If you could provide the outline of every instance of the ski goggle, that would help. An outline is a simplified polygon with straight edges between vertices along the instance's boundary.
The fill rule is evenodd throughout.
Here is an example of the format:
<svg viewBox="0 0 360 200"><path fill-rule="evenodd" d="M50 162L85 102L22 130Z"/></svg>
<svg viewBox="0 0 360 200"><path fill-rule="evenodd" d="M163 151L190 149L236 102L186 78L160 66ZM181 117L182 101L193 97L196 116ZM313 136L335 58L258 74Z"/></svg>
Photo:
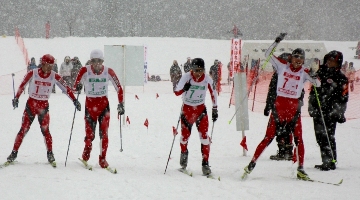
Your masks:
<svg viewBox="0 0 360 200"><path fill-rule="evenodd" d="M291 56L295 58L305 59L306 58L302 55L296 54Z"/></svg>
<svg viewBox="0 0 360 200"><path fill-rule="evenodd" d="M95 58L90 60L92 61L90 62L95 63L103 63L103 61L104 60Z"/></svg>

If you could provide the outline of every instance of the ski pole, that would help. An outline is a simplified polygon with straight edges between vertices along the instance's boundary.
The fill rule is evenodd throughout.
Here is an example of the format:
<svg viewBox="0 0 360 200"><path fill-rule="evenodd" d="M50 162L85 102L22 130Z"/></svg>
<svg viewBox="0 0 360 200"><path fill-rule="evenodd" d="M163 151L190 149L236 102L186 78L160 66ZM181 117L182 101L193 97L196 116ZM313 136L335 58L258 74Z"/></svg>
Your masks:
<svg viewBox="0 0 360 200"><path fill-rule="evenodd" d="M335 163L336 163L336 160L334 158L333 150L332 150L329 138L327 129L324 118L323 113L321 107L320 100L319 100L317 91L315 85L313 86L314 88L315 96L318 104L321 117L322 121L324 125L324 129L326 134L328 143L330 150L332 158L332 162Z"/></svg>
<svg viewBox="0 0 360 200"><path fill-rule="evenodd" d="M215 122L213 121L211 133L211 138L210 136L211 140L211 144L212 142L213 134L214 126Z"/></svg>
<svg viewBox="0 0 360 200"><path fill-rule="evenodd" d="M261 67L261 71L263 71L276 49L276 47L274 47L269 55L266 60ZM252 83L247 95L242 99L240 104L242 104L242 103L245 99L245 98L249 96L249 95L252 90L253 85L255 84L259 77L259 73L260 74L259 72L257 75L252 82ZM232 117L228 123L231 124L232 121L238 111L240 107L240 105L236 110Z"/></svg>
<svg viewBox="0 0 360 200"><path fill-rule="evenodd" d="M14 79L15 74L13 72L12 75L13 87L13 91L14 97L15 99L15 92Z"/></svg>
<svg viewBox="0 0 360 200"><path fill-rule="evenodd" d="M182 104L181 110L178 121L176 128L176 134L174 134L174 135L170 151L167 162L166 167L164 173L165 174L167 169L170 158L172 151L174 143L177 133L178 127L180 122L183 106Z"/></svg>
<svg viewBox="0 0 360 200"><path fill-rule="evenodd" d="M70 145L72 134L74 122L76 112L77 110L75 105L75 109L72 123L71 131L68 145L67 153L66 157L65 166L66 168L66 166L68 155ZM76 100L78 100L79 94L78 92Z"/></svg>
<svg viewBox="0 0 360 200"><path fill-rule="evenodd" d="M120 152L124 151L123 150L122 145L122 134L121 121L121 115L119 115L120 127L120 143L121 147L120 148Z"/></svg>

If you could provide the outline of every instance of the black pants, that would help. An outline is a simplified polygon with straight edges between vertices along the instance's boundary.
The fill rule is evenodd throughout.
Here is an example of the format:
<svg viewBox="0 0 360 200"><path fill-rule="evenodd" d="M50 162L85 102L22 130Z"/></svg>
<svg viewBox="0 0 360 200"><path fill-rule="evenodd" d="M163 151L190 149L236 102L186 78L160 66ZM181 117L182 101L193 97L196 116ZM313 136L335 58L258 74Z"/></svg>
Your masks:
<svg viewBox="0 0 360 200"><path fill-rule="evenodd" d="M314 127L315 134L318 145L319 145L323 164L331 163L332 159L337 160L336 143L335 139L336 121L332 119L326 114L324 114L324 119L326 127L327 133L326 135L326 133L323 121L321 117L322 116L317 116L313 117ZM330 141L330 145L329 147L329 142L327 141Z"/></svg>

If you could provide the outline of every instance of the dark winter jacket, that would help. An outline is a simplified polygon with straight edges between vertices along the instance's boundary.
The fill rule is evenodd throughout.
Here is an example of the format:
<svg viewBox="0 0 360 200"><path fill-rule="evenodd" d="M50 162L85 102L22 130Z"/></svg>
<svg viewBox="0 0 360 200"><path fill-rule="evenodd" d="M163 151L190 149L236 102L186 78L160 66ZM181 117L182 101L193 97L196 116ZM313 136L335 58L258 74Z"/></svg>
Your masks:
<svg viewBox="0 0 360 200"><path fill-rule="evenodd" d="M348 87L348 80L344 74L340 72L340 68L329 68L325 65L321 65L317 73L317 74L321 81L321 86L316 88L317 95L320 102L321 108L324 118L330 118L340 123L344 123L346 120L344 116L346 110L347 104L349 98ZM308 110L311 117L320 117L321 115L315 92L314 88L312 88L309 97L309 105Z"/></svg>
<svg viewBox="0 0 360 200"><path fill-rule="evenodd" d="M53 66L52 70L56 72L57 74L58 72L58 67L56 63L53 65Z"/></svg>
<svg viewBox="0 0 360 200"><path fill-rule="evenodd" d="M271 110L274 109L275 101L277 94L276 92L277 86L278 75L275 71L270 81L269 86L266 102L266 105L264 111L264 115L267 116L268 116ZM300 98L299 96L299 99L298 97L300 105L303 106L303 100L305 92L303 88Z"/></svg>
<svg viewBox="0 0 360 200"><path fill-rule="evenodd" d="M215 84L218 80L219 76L219 65L217 64L215 64L211 66L209 72L209 73L212 78L214 83L215 81Z"/></svg>

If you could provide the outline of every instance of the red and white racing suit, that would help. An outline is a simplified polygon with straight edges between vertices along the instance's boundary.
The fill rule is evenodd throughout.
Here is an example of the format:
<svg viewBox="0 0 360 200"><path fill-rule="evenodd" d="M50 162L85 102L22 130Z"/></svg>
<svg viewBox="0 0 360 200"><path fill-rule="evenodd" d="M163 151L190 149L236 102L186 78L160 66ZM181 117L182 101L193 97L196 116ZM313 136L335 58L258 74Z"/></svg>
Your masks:
<svg viewBox="0 0 360 200"><path fill-rule="evenodd" d="M191 129L193 124L195 123L198 130L201 143L201 149L203 161L208 161L209 157L210 149L210 139L208 135L208 127L209 125L207 112L205 104L206 91L209 90L211 96L213 108L217 108L217 94L216 90L212 86L213 82L211 78L207 75L205 73L198 79L194 76L192 71L191 71L184 74L181 78L175 89L174 93L178 96L182 94L183 104L181 116L181 133L180 142L181 152L183 153L187 152L188 140L191 134ZM183 89L184 85L188 82L190 82L191 86L189 90L186 93Z"/></svg>
<svg viewBox="0 0 360 200"><path fill-rule="evenodd" d="M99 122L100 150L99 162L101 160L105 160L108 146L108 132L110 117L110 111L109 102L107 97L108 93L108 87L109 81L111 81L117 93L119 103L123 101L123 91L120 82L115 73L112 69L107 67L103 66L99 73L95 73L91 65L84 66L80 69L74 84L74 90L78 84L83 81L85 89L86 96L85 107L85 130L86 134L84 142L85 142L85 145L82 157L85 161L89 160L92 147L92 142L95 138L95 130L98 120Z"/></svg>
<svg viewBox="0 0 360 200"><path fill-rule="evenodd" d="M257 147L253 157L251 161L255 162L265 149L271 142L275 136L277 125L283 125L290 124L294 134L294 140L298 150L299 162L299 166L303 166L305 151L302 136L302 127L300 113L297 112L300 107L298 98L300 97L305 82L309 81L318 87L320 86L320 82L317 78L313 78L308 74L308 70L303 67L295 68L289 63L272 55L270 61L278 74L277 91L277 96L275 102L275 110L271 113L268 124L265 137L264 138ZM265 56L268 57L273 48L276 47L277 43L275 43L266 51Z"/></svg>
<svg viewBox="0 0 360 200"><path fill-rule="evenodd" d="M52 151L52 137L49 130L50 117L49 112L49 105L48 100L50 97L54 84L56 83L62 91L66 92L69 98L73 101L75 100L75 96L60 75L53 71L48 74L44 74L41 68L35 68L37 69L30 70L25 76L21 83L15 96L18 100L28 82L29 82L29 97L27 101L25 109L23 113L21 128L16 137L14 144L13 150L17 151L22 143L23 139L29 130L32 123L36 115L38 115L38 119L40 126L42 134L43 134L47 150L48 151Z"/></svg>

